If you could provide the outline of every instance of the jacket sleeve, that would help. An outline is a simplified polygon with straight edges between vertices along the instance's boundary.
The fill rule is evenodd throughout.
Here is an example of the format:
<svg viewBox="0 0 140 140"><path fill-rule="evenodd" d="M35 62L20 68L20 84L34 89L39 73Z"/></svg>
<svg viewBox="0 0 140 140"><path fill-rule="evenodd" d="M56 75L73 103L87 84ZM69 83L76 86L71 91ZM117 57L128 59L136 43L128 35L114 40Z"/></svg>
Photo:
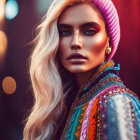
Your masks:
<svg viewBox="0 0 140 140"><path fill-rule="evenodd" d="M118 94L112 96L106 100L105 121L104 126L105 124L106 129L105 133L106 133L107 140L138 140L136 139L140 140L140 103L138 99L134 96L130 94Z"/></svg>

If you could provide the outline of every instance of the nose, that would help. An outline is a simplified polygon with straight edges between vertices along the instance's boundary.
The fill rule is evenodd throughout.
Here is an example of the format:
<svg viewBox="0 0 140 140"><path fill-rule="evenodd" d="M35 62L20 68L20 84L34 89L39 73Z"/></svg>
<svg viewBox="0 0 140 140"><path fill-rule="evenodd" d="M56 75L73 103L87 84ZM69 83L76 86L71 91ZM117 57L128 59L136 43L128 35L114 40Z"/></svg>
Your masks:
<svg viewBox="0 0 140 140"><path fill-rule="evenodd" d="M81 38L79 32L76 32L73 37L71 47L72 50L77 50L82 48Z"/></svg>

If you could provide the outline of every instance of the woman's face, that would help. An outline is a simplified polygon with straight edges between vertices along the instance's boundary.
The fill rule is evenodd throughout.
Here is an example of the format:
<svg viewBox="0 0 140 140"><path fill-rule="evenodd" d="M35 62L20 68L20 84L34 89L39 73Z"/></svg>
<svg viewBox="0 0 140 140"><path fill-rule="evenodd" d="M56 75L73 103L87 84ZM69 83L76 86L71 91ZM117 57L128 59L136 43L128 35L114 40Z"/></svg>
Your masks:
<svg viewBox="0 0 140 140"><path fill-rule="evenodd" d="M95 68L99 65L103 63L105 60L105 51L106 49L109 45L109 38L106 31L105 24L102 18L101 17L100 13L98 13L96 9L94 9L91 5L87 4L81 4L79 5L73 6L65 10L59 18L58 24L58 28L60 37L59 50L60 61L64 67L65 68L70 72L75 73L80 73L87 72Z"/></svg>

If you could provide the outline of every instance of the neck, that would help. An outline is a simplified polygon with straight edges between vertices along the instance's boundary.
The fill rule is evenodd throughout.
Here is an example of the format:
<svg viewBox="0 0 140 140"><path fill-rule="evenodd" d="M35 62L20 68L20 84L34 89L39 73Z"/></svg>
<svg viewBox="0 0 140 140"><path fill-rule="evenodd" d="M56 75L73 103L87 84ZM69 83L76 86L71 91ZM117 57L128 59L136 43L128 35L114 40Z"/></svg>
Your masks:
<svg viewBox="0 0 140 140"><path fill-rule="evenodd" d="M98 67L95 68L89 71L80 73L76 73L75 76L79 89L83 83L84 84L88 79L89 79L91 75L95 73Z"/></svg>

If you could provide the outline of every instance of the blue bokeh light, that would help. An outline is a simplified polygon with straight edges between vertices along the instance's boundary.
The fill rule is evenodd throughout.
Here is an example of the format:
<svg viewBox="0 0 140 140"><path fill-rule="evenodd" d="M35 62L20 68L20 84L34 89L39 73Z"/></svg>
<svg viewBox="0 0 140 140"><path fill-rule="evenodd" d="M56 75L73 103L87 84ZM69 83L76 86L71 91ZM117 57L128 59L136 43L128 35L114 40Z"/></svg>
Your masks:
<svg viewBox="0 0 140 140"><path fill-rule="evenodd" d="M15 0L9 0L6 2L5 9L5 15L6 19L10 20L16 17L18 13L19 10L17 1Z"/></svg>

